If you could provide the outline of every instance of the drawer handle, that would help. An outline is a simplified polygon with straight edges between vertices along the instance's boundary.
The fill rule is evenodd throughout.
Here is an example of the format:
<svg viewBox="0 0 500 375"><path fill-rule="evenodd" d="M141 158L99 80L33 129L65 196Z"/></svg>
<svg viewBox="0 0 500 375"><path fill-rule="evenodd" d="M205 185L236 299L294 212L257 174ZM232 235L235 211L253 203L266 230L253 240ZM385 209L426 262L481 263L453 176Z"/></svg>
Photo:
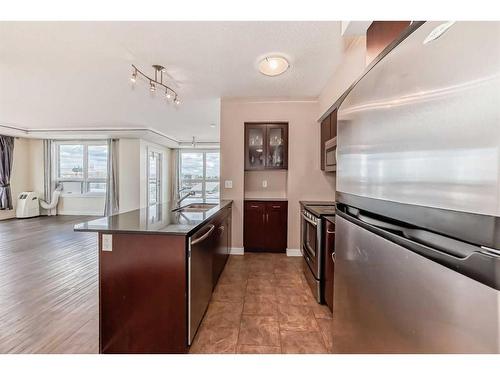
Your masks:
<svg viewBox="0 0 500 375"><path fill-rule="evenodd" d="M273 205L272 208L281 208L281 206L277 205Z"/></svg>
<svg viewBox="0 0 500 375"><path fill-rule="evenodd" d="M256 205L252 205L249 207L254 208L258 208L260 207Z"/></svg>
<svg viewBox="0 0 500 375"><path fill-rule="evenodd" d="M327 230L327 233L330 234L335 234L335 231L333 231Z"/></svg>

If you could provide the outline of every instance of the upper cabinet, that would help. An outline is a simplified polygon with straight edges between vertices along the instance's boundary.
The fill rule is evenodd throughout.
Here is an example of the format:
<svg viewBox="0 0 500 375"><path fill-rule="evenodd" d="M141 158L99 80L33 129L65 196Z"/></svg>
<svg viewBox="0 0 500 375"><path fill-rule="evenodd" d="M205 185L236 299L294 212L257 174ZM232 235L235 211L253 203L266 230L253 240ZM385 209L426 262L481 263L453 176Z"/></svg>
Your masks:
<svg viewBox="0 0 500 375"><path fill-rule="evenodd" d="M282 169L288 169L288 123L245 123L245 170Z"/></svg>
<svg viewBox="0 0 500 375"><path fill-rule="evenodd" d="M367 65L373 61L385 48L395 40L398 39L405 29L410 25L411 21L373 21L367 31L366 38L366 63Z"/></svg>

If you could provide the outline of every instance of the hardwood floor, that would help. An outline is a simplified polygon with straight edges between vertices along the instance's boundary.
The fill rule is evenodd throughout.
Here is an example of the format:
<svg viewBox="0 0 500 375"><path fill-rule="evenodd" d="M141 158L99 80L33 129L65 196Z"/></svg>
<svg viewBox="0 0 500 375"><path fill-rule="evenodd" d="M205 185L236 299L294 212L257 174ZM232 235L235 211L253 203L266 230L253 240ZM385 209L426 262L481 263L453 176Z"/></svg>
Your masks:
<svg viewBox="0 0 500 375"><path fill-rule="evenodd" d="M93 233L73 233L73 225L91 218L80 216L57 216L26 219L0 221L0 353L98 353L98 320L97 235Z"/></svg>

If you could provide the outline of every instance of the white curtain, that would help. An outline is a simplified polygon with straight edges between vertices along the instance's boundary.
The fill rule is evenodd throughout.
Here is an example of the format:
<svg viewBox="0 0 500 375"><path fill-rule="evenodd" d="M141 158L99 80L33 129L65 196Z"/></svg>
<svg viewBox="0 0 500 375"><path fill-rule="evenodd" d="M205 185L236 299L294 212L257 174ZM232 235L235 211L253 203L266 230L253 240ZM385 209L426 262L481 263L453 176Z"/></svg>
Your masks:
<svg viewBox="0 0 500 375"><path fill-rule="evenodd" d="M119 191L118 168L118 153L119 139L109 139L108 144L107 177L106 194L104 216L110 216L119 213Z"/></svg>
<svg viewBox="0 0 500 375"><path fill-rule="evenodd" d="M171 200L172 204L176 205L180 198L179 194L180 180L179 165L180 167L180 153L179 149L174 149L172 152L172 161L171 184Z"/></svg>
<svg viewBox="0 0 500 375"><path fill-rule="evenodd" d="M49 139L44 139L43 142L44 168L44 201L51 202L52 193L55 189L54 172L53 153L54 141ZM46 214L50 216L57 214L57 208L47 210Z"/></svg>

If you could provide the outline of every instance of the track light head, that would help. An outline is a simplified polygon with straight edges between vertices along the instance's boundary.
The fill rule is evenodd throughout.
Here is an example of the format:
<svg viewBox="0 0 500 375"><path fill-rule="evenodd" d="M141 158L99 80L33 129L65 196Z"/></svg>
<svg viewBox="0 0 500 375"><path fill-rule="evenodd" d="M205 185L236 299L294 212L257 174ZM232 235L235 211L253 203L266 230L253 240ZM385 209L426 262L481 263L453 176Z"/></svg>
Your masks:
<svg viewBox="0 0 500 375"><path fill-rule="evenodd" d="M131 82L134 83L136 82L137 78L137 70L134 70L130 79Z"/></svg>

